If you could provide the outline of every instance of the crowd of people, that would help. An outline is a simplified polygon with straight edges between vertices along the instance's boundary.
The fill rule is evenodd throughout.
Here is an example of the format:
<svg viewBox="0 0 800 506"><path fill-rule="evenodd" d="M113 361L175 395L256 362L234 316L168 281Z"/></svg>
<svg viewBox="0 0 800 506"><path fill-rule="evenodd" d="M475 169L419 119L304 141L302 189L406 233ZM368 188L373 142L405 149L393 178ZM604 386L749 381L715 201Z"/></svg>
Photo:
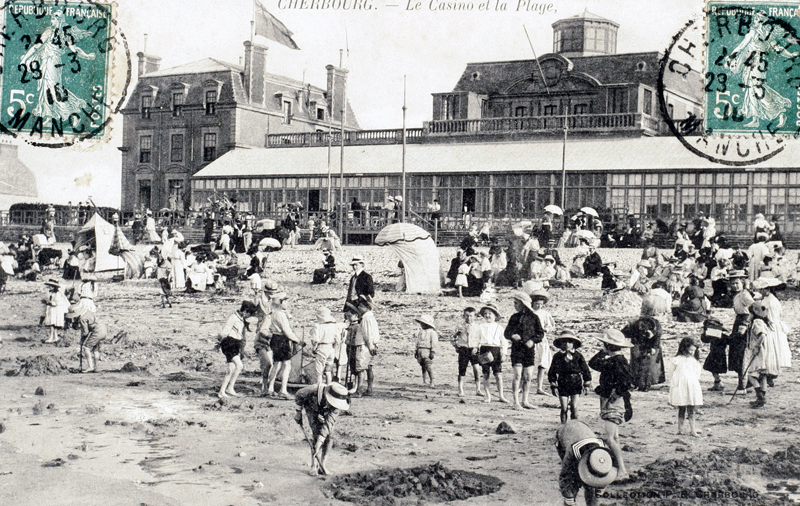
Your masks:
<svg viewBox="0 0 800 506"><path fill-rule="evenodd" d="M733 371L738 379L734 394L755 391L754 409L766 406L767 391L791 363L788 334L777 292L797 284L796 272L785 259L785 249L769 223L756 222L754 242L747 250L731 247L717 232L712 218L701 218L695 231L679 229L673 250L668 255L645 243L641 258L630 272L615 272L615 266L603 262L598 252L602 223L588 212L576 216L575 227L562 237L562 243L577 246L569 268L562 262L558 249L550 248L553 213L546 213L536 235L529 223L517 224L507 237L496 237L472 224L447 272L447 282L461 298L474 297L476 302L463 308L461 323L452 331L439 328L433 314L419 314L412 338L414 356L420 368L423 386L435 387L439 372L440 341L449 341L455 348L459 398L466 397L467 372L472 371L475 393L491 404L493 378L498 401L518 410L537 409L530 395L555 395L559 401L559 453L562 458L561 491L566 504L573 504L579 488L586 487L588 505L597 488L629 478L619 441L620 426L634 418L632 391L646 392L669 381L669 404L678 409L678 432L697 436L696 407L704 405L700 379L702 369L714 375L713 391L724 391L723 375ZM299 336L287 312L293 297L273 280L269 264L270 238L255 240L250 226L231 217L213 238L201 245L189 246L178 229L157 233L148 220L143 229L154 246L144 265L144 276L158 278L162 287L162 306L170 305L174 291L225 290L227 280L248 279L245 298L219 331L219 349L228 364L217 395L222 399L242 396L236 389L249 333L261 368L261 395L296 401L296 423L310 428L313 472L327 473L326 462L338 413L350 408L351 399L375 394L374 358L378 352L381 334L375 312L375 285L362 257L354 254L347 263L351 271L340 322L329 307L318 307L308 342ZM544 309L556 288L568 286L574 277L601 277L605 297L626 289L643 297L639 316L620 328L608 327L596 338L602 349L590 358L580 353L590 335L579 335ZM95 371L101 343L108 334L98 315L96 279L79 268L80 284L70 289L59 279L47 279L48 295L40 324L50 328L45 344L59 343L64 327L80 328L82 372ZM341 243L325 222L320 222L318 246L324 257L323 266L314 271L312 283L326 283L336 279ZM698 324L698 336L682 338L675 358L665 358L661 347L662 327L670 319ZM605 437L599 439L580 419L580 397L595 387ZM294 357L300 353L312 357L313 371L295 396L289 391ZM514 314L505 314L498 308L496 286L511 286ZM722 308L734 310L735 324L727 330L712 313ZM506 396L503 369L509 360L513 374L510 396ZM247 255L249 268L242 272L240 255ZM701 365L700 352L706 343L709 349ZM591 371L600 373L596 384ZM572 450L581 442L583 451Z"/></svg>

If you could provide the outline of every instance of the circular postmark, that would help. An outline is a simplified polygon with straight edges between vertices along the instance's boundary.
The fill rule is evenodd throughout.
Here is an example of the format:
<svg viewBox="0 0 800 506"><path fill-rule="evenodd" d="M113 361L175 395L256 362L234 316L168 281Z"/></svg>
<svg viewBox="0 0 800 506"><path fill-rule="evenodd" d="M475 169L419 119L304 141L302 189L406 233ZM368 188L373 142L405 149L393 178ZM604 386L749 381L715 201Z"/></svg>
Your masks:
<svg viewBox="0 0 800 506"><path fill-rule="evenodd" d="M696 20L690 20L673 38L662 59L658 82L658 98L662 116L673 135L691 152L713 162L730 166L748 166L768 160L783 151L788 137L797 137L800 130L799 101L794 96L800 97L800 63L796 60L800 49L796 35L796 5L793 9L732 2L709 2L705 26ZM674 119L674 104L681 101L689 104L686 115L681 119Z"/></svg>
<svg viewBox="0 0 800 506"><path fill-rule="evenodd" d="M132 78L131 56L126 38L118 27L115 12L116 5L95 0L68 2L61 0L5 0L0 11L2 49L0 56L0 134L23 140L33 145L53 148L66 147L89 139L102 141L110 138L112 115L118 113L125 101Z"/></svg>

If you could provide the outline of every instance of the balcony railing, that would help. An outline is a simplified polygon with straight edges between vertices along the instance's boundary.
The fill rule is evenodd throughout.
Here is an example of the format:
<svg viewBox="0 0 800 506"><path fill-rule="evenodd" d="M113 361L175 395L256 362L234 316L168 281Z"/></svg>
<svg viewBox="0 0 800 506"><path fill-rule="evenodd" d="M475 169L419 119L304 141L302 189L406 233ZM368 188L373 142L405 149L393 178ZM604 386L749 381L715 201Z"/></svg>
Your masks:
<svg viewBox="0 0 800 506"><path fill-rule="evenodd" d="M471 119L437 120L423 123L423 128L406 129L406 143L442 142L446 138L465 136L531 135L562 132L566 121L569 130L576 132L597 133L603 132L634 133L640 132L646 135L660 135L666 132L663 123L657 118L646 114L636 113L620 113L616 114L594 114L565 116L538 116ZM330 133L320 132L273 134L266 136L266 147L292 147L327 146L330 138L333 145L341 145L342 133L338 131ZM344 132L345 145L363 145L396 144L402 143L402 129L386 129L382 130L367 130Z"/></svg>
<svg viewBox="0 0 800 506"><path fill-rule="evenodd" d="M645 130L649 133L657 133L659 121L655 118L639 113L621 113L617 114L594 114L565 116L541 116L468 119L440 120L425 122L423 130L430 135L450 135L459 134L466 135L497 134L530 133L544 133L564 130L565 120L569 130L580 132L631 131Z"/></svg>

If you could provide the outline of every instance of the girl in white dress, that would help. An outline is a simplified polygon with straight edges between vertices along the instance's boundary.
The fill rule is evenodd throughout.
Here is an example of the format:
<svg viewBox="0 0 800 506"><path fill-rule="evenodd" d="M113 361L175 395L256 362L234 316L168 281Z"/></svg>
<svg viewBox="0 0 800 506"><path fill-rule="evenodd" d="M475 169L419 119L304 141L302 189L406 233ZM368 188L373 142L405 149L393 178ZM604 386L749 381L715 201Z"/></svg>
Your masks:
<svg viewBox="0 0 800 506"><path fill-rule="evenodd" d="M699 380L702 368L698 358L698 349L694 339L685 336L680 342L677 355L673 360L673 369L670 383L669 396L669 404L678 408L678 434L683 434L684 418L688 418L690 435L695 436L701 435L695 425L695 407L703 405L702 392Z"/></svg>
<svg viewBox="0 0 800 506"><path fill-rule="evenodd" d="M543 308L549 299L549 294L544 290L538 290L531 293L532 306L534 314L538 317L544 331L544 337L540 343L535 344L535 360L534 364L537 368L537 395L548 395L543 388L543 382L552 361L553 355L547 335L555 331L555 323L553 318L549 312Z"/></svg>

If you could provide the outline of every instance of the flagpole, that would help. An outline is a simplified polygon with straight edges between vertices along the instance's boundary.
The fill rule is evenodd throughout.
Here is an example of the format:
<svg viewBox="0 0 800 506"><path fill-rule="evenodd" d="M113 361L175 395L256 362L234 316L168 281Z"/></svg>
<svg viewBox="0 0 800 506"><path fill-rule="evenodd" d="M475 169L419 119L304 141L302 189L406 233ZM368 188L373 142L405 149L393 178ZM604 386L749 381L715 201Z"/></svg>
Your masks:
<svg viewBox="0 0 800 506"><path fill-rule="evenodd" d="M340 237L344 242L344 220L345 216L344 195L344 149L345 141L344 134L346 114L346 77L343 81L343 98L340 111L341 111L341 137L340 160L340 226ZM340 50L340 68L343 72L344 69L341 69L342 59L342 50Z"/></svg>
<svg viewBox="0 0 800 506"><path fill-rule="evenodd" d="M406 102L406 75L404 75L404 89L402 113L403 113L402 122L402 161L401 165L402 169L402 191L401 214L401 222L405 222L406 218L406 142L406 113L407 109Z"/></svg>
<svg viewBox="0 0 800 506"><path fill-rule="evenodd" d="M255 5L256 0L252 0L252 18L250 23L251 27L250 42L252 43L254 39L254 27L256 15L256 3Z"/></svg>
<svg viewBox="0 0 800 506"><path fill-rule="evenodd" d="M331 170L332 154L332 126L335 109L335 69L331 76L331 91L329 113L328 149L327 154L327 200L329 213L333 212L334 210L332 199L332 174Z"/></svg>

